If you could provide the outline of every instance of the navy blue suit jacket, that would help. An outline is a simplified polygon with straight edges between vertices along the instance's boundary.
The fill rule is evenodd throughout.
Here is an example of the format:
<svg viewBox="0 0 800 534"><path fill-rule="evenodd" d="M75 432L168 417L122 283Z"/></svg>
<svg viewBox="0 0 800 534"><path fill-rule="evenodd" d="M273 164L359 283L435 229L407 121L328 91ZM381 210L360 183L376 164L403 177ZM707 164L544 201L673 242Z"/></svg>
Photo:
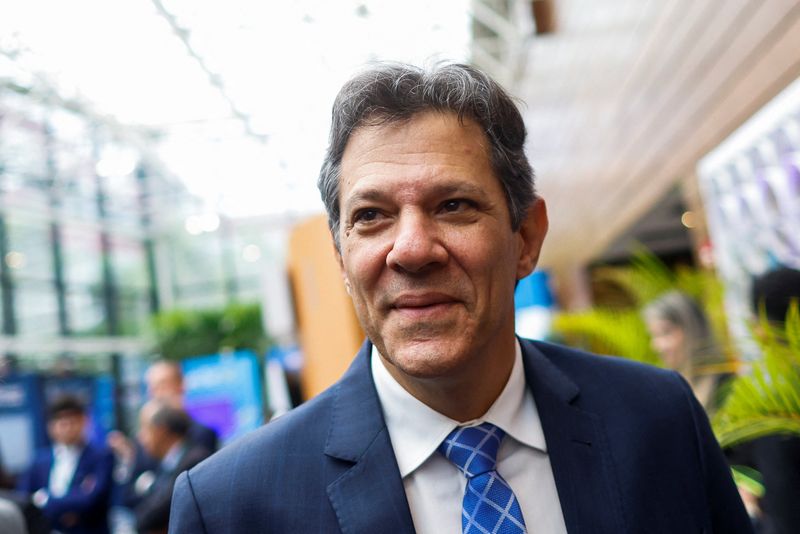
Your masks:
<svg viewBox="0 0 800 534"><path fill-rule="evenodd" d="M114 459L110 450L96 445L87 444L82 452L67 493L61 497L50 497L41 512L49 519L53 528L68 534L107 534L109 531L107 515L110 504L110 497ZM42 488L48 488L50 471L53 465L53 453L51 448L39 452L30 468L19 479L17 489L31 494Z"/></svg>
<svg viewBox="0 0 800 534"><path fill-rule="evenodd" d="M531 390L540 416L566 526L570 533L747 533L752 531L728 469L702 410L687 384L675 373L611 357L600 357L557 345L521 340L527 384ZM372 346L367 341L342 379L318 397L231 445L177 479L168 532L172 534L338 532L414 532L414 528L394 454L371 375L369 360ZM535 533L537 525L527 525Z"/></svg>

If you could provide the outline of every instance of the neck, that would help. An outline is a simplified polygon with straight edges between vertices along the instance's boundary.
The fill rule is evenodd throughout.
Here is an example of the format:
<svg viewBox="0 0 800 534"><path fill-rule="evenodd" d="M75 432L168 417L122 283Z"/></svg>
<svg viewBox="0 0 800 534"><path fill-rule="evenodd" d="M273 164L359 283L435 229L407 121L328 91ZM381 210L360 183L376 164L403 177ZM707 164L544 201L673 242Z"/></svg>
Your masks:
<svg viewBox="0 0 800 534"><path fill-rule="evenodd" d="M434 410L461 423L482 417L489 409L502 392L508 382L516 357L516 339L512 336L510 346L502 347L496 345L491 351L484 351L483 356L471 359L477 364L472 365L452 376L426 378L410 377L380 355L383 365L396 381L413 396Z"/></svg>

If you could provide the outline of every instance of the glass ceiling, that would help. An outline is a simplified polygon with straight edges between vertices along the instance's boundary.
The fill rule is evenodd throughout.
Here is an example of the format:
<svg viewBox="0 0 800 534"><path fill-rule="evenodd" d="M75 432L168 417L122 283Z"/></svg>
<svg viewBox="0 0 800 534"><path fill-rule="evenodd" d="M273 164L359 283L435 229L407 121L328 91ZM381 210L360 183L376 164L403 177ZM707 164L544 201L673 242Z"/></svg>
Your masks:
<svg viewBox="0 0 800 534"><path fill-rule="evenodd" d="M0 82L37 87L43 95L54 90L61 99L80 102L87 110L134 130L156 133L152 151L169 171L205 200L207 209L235 216L295 214L322 210L314 182L326 144L331 103L340 85L369 60L390 59L420 63L441 59L465 60L468 56L469 32L468 0L344 1L306 0L290 2L239 0L200 2L189 0L73 0L5 0L0 7Z"/></svg>

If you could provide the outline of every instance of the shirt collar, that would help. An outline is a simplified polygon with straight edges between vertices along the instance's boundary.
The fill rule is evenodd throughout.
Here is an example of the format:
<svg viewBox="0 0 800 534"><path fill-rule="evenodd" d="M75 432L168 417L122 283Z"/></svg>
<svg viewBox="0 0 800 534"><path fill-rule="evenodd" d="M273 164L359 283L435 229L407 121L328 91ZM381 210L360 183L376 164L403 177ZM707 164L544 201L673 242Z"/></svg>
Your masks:
<svg viewBox="0 0 800 534"><path fill-rule="evenodd" d="M176 468L183 454L185 448L183 439L172 446L164 457L161 462L161 468L165 471L171 471Z"/></svg>
<svg viewBox="0 0 800 534"><path fill-rule="evenodd" d="M59 443L53 444L53 456L60 458L76 458L82 453L83 447L79 445L67 445Z"/></svg>
<svg viewBox="0 0 800 534"><path fill-rule="evenodd" d="M409 475L427 460L448 434L460 424L456 421L432 409L407 392L388 372L373 344L371 363L373 377L402 478ZM521 444L546 452L544 435L533 398L526 386L520 345L517 341L515 359L509 380L501 393L483 417L460 425L471 426L486 422L496 425Z"/></svg>

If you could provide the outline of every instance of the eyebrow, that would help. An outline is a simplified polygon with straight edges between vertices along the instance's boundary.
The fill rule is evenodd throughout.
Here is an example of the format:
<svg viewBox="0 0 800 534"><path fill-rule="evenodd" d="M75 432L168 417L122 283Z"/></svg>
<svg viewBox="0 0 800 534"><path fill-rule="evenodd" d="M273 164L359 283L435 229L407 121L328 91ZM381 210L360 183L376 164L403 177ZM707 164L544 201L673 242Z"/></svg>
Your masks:
<svg viewBox="0 0 800 534"><path fill-rule="evenodd" d="M456 195L469 195L480 196L484 195L484 190L477 186L465 183L445 183L432 186L425 194L438 197ZM380 202L386 200L387 194L382 190L375 188L369 188L355 193L347 199L343 207L345 211L354 204L362 202Z"/></svg>

